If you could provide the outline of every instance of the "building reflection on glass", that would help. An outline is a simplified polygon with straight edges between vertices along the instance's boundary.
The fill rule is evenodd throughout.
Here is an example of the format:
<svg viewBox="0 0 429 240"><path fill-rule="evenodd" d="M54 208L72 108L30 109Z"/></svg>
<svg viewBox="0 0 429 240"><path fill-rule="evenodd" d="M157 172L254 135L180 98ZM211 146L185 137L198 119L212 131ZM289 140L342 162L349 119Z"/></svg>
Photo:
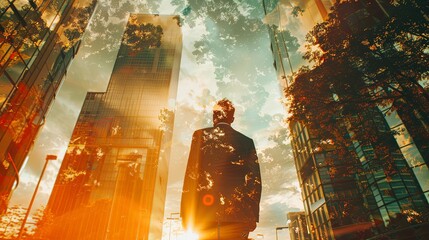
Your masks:
<svg viewBox="0 0 429 240"><path fill-rule="evenodd" d="M96 0L66 0L46 1L42 0L32 1L17 0L9 1L0 1L0 156L1 160L0 169L0 214L5 211L12 191L18 184L18 173L25 164L25 160L38 132L43 124L46 115L71 61L79 49L81 37L95 8Z"/></svg>
<svg viewBox="0 0 429 240"><path fill-rule="evenodd" d="M292 240L309 240L310 238L309 230L308 225L306 219L305 212L290 212L287 214L288 222L288 226L291 239Z"/></svg>
<svg viewBox="0 0 429 240"><path fill-rule="evenodd" d="M343 128L343 135L354 134L343 127L352 124L359 126L365 123L374 137L384 136L382 141L377 145L361 141L349 142L348 147L353 150L349 157L338 153L335 139L321 139L316 133L315 129L311 129L299 122L291 122L290 127L295 163L302 192L307 227L312 239L354 239L381 236L407 235L411 238L425 234L423 225L427 218L428 204L429 180L428 157L422 129L427 129L418 113L412 109L401 109L386 116L386 108L396 107L402 103L398 100L394 105L383 108L369 108L363 113L355 114L365 120L349 122L338 120L338 129ZM277 14L277 22L271 22L268 26L275 67L280 84L285 87L290 86L296 69L304 63L299 53L291 51L291 38L296 34L292 28L285 28L282 21L286 17L293 18L290 14L295 6L300 10L293 21L308 32L317 24L327 19L329 11L335 1L314 0L300 1L296 5L276 0L263 0L266 16ZM355 30L362 22L374 24L387 17L389 9L386 1L359 1L357 9L346 9L344 15L351 29ZM379 148L387 149L386 162L382 165L376 156L383 156ZM393 134L383 134L389 131Z"/></svg>
<svg viewBox="0 0 429 240"><path fill-rule="evenodd" d="M80 239L84 238L95 239L160 239L163 220L168 171L169 155L174 119L173 111L176 93L182 46L180 24L177 16L167 16L136 14L131 14L127 24L108 87L106 92L88 92L77 122L52 193L48 206L56 218L50 237L61 236L61 239Z"/></svg>

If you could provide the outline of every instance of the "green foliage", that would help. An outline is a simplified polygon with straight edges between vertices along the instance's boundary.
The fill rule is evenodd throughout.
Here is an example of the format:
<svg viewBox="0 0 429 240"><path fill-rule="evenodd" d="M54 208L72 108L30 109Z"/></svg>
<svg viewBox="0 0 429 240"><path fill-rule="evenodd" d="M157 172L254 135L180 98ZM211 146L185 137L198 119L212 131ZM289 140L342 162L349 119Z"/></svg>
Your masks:
<svg viewBox="0 0 429 240"><path fill-rule="evenodd" d="M92 14L95 8L96 0L93 0L86 6L78 8L73 12L70 19L63 24L62 24L60 32L67 38L59 40L63 43L65 49L67 50L74 46L81 38Z"/></svg>
<svg viewBox="0 0 429 240"><path fill-rule="evenodd" d="M191 11L191 7L189 6L188 6L183 9L182 14L185 16L189 15Z"/></svg>
<svg viewBox="0 0 429 240"><path fill-rule="evenodd" d="M298 6L296 6L292 8L292 14L294 17L298 17L300 15L302 16L305 10Z"/></svg>
<svg viewBox="0 0 429 240"><path fill-rule="evenodd" d="M125 31L124 36L122 41L125 45L129 46L132 51L141 51L145 49L153 48L157 48L161 46L161 39L163 34L163 30L160 25L156 26L150 23L130 23Z"/></svg>
<svg viewBox="0 0 429 240"><path fill-rule="evenodd" d="M213 64L216 83L219 95L237 100L246 105L259 106L255 109L248 109L245 114L257 114L266 98L269 94L265 91L264 87L266 76L272 74L272 69L268 67L272 65L272 55L260 53L269 53L269 41L266 27L261 21L264 15L261 2L256 0L247 1L243 0L235 1L224 0L220 1L206 1L190 0L185 3L182 1L172 1L172 5L176 7L176 12L181 12L185 9L190 9L190 12L182 15L183 23L200 32L201 26L205 29L204 34L200 35L194 43L194 51L192 52L198 64ZM251 121L258 118L250 117L249 124L253 124ZM249 98L250 95L257 95L257 98ZM236 89L247 89L244 91L236 91Z"/></svg>

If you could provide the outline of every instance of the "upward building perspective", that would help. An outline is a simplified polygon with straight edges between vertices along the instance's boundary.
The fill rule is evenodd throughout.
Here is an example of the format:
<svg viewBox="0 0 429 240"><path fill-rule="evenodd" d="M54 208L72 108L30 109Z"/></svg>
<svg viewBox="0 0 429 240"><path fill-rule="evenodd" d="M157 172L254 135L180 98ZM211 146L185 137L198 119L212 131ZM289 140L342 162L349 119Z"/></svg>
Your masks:
<svg viewBox="0 0 429 240"><path fill-rule="evenodd" d="M0 214L6 210L11 195L11 191L16 188L19 183L19 172L25 163L27 155L31 148L37 134L44 123L44 119L55 96L71 61L79 49L81 36L92 14L96 4L96 0L61 0L57 1L33 0L28 1L18 0L0 1L0 162Z"/></svg>
<svg viewBox="0 0 429 240"><path fill-rule="evenodd" d="M289 11L294 7L286 1L272 0L264 0L262 2L265 14L270 18L268 25L268 31L271 41L271 49L273 53L274 62L273 63L275 69L279 80L280 86L284 88L290 85L291 77L297 69L299 59L291 59L293 58L292 54L288 48L288 44L291 40L290 31L286 30L284 25L287 19L291 17ZM301 1L301 5L295 6L294 11L296 16L303 16L299 19L303 21L302 22L300 27L306 31L310 31L313 26L327 18L327 14L334 1L320 0L307 0L305 1Z"/></svg>
<svg viewBox="0 0 429 240"><path fill-rule="evenodd" d="M305 231L310 234L311 239L364 239L382 237L390 239L420 239L428 233L424 231L426 220L415 220L418 218L427 219L429 190L428 181L429 172L427 167L427 132L425 114L428 110L424 107L406 108L400 106L406 100L398 99L389 107L369 107L362 112L354 112L352 119L341 118L342 112L335 113L336 128L346 140L343 147L351 154L347 155L340 153L335 139L321 139L319 129L311 128L298 121L290 122L291 141L302 194L307 225ZM279 24L267 26L271 41L274 63L280 83L286 88L294 84L293 80L300 63L294 62L288 49L286 36L291 36L287 29L280 29L281 18L279 16ZM352 7L341 9L339 14L346 19L352 33L359 34L362 24L366 27L373 27L384 19L389 18L389 7L385 1L359 1ZM299 3L297 16L302 22L302 27L311 27L328 19L328 14L335 1L308 0ZM282 1L263 1L266 15L281 10ZM356 135L363 134L355 131L366 131L371 140L364 139L350 140ZM336 101L342 96L334 94L330 97ZM296 239L295 233L290 229L291 238ZM399 110L391 112L392 106ZM407 90L406 86L400 86Z"/></svg>
<svg viewBox="0 0 429 240"><path fill-rule="evenodd" d="M306 230L308 229L305 214L305 212L290 212L287 214L288 220L288 227L290 231L291 240L308 240L310 239L310 235L308 231Z"/></svg>
<svg viewBox="0 0 429 240"><path fill-rule="evenodd" d="M174 110L182 48L182 35L178 16L137 14L131 14L129 18L106 92L89 92L83 105L47 206L54 216L55 224L46 239L121 239L161 239L167 183L169 159L174 118Z"/></svg>

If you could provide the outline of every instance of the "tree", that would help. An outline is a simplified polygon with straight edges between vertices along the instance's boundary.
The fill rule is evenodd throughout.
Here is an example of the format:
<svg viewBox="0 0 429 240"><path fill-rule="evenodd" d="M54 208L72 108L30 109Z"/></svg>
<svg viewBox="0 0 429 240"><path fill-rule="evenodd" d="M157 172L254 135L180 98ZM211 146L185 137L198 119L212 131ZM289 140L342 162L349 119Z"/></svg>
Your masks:
<svg viewBox="0 0 429 240"><path fill-rule="evenodd" d="M216 95L226 97L249 107L245 110L244 115L248 120L246 124L256 126L261 126L261 122L271 121L271 117L258 115L270 94L266 89L266 85L271 83L273 73L269 66L272 66L272 56L268 50L269 44L266 25L262 22L264 12L261 1L249 0L230 1L226 0L218 1L202 1L194 0L186 1L173 0L172 5L176 7L176 12L182 12L183 24L195 28L205 27L206 31L195 40L193 54L198 64L213 64L216 86Z"/></svg>
<svg viewBox="0 0 429 240"><path fill-rule="evenodd" d="M0 238L3 239L9 239L17 237L19 233L21 226L21 224L23 220L26 213L27 209L19 205L15 205L7 209L6 213L0 216ZM25 227L23 236L27 235L27 227L26 229Z"/></svg>
<svg viewBox="0 0 429 240"><path fill-rule="evenodd" d="M159 129L165 132L167 132L171 133L173 129L172 129L174 125L174 111L170 110L166 108L162 108L164 109L161 109L158 118L159 119L161 123L160 124Z"/></svg>
<svg viewBox="0 0 429 240"><path fill-rule="evenodd" d="M130 21L128 26L123 36L122 43L128 46L133 51L140 51L151 48L156 48L160 47L161 43L161 39L163 34L163 30L160 25L156 26L150 23L140 23L136 21Z"/></svg>
<svg viewBox="0 0 429 240"><path fill-rule="evenodd" d="M29 226L28 221L27 224L23 231L22 237L25 239L46 239L47 234L50 233L52 227L54 223L53 215L51 211L42 206L31 216L34 221L34 226ZM19 234L22 222L25 216L27 209L19 205L15 205L9 208L8 208L6 213L0 216L0 239L15 239Z"/></svg>
<svg viewBox="0 0 429 240"><path fill-rule="evenodd" d="M71 48L80 40L85 29L93 12L97 2L96 0L91 0L88 5L76 8L73 12L71 16L66 22L62 24L58 34L60 43L62 43L65 50L69 50Z"/></svg>
<svg viewBox="0 0 429 240"><path fill-rule="evenodd" d="M375 1L343 1L334 5L328 20L315 26L307 36L307 51L304 58L314 63L313 67L301 67L292 86L285 91L290 100L291 121L301 121L317 131L325 139L334 138L337 142L358 140L380 146L384 134L373 134L371 122L363 120L363 115L372 118L377 118L378 112L369 109L386 108L385 114L398 113L415 139L420 139L420 147L423 154L428 151L429 129L423 128L429 124L429 94L423 85L428 83L427 79L429 71L429 22L427 17L428 9L423 1L402 0L389 3L382 1L383 5L377 5ZM350 134L346 134L337 125L347 125ZM424 158L429 161L428 155Z"/></svg>
<svg viewBox="0 0 429 240"><path fill-rule="evenodd" d="M41 46L43 43L43 37L48 29L46 22L41 18L40 13L30 6L29 4L24 4L18 11L21 16L25 16L22 20L26 22L26 26L17 23L15 12L6 11L0 20L0 42L1 46L0 65L4 67L11 67L19 63L19 52L25 60L31 58L26 54L30 54L26 50ZM4 9L0 9L0 13L4 11Z"/></svg>
<svg viewBox="0 0 429 240"><path fill-rule="evenodd" d="M407 178L417 184L416 180L412 180L409 176L413 176L393 136L401 132L391 130L385 120L386 114L398 114L415 142L427 164L429 164L428 150L429 136L429 129L425 128L429 122L429 99L427 90L429 67L429 22L427 18L428 8L423 1L354 1L350 0L335 4L327 20L315 26L307 36L307 51L303 57L314 65L300 68L286 94L290 100L290 122L301 122L310 130L311 136L322 142L330 140L334 143L336 155L341 162L346 162L349 167L344 173L351 176L355 176L359 184L359 189L364 195L370 197L374 195L367 181L375 175L389 185L392 181L398 184L403 179ZM392 189L387 189L380 194L382 198L398 202L402 209L407 207ZM326 162L331 178L342 174L335 162ZM424 207L411 204L413 212L422 213L427 211ZM426 203L423 193L419 191L414 196ZM414 221L407 221L407 225L418 224ZM390 220L394 220L394 216L389 216ZM363 155L358 157L358 150ZM316 148L321 144L315 143Z"/></svg>
<svg viewBox="0 0 429 240"><path fill-rule="evenodd" d="M32 236L31 239L46 239L46 237L49 234L54 223L54 216L50 209L44 207L40 207L34 215L33 217L36 221L35 225L36 227Z"/></svg>

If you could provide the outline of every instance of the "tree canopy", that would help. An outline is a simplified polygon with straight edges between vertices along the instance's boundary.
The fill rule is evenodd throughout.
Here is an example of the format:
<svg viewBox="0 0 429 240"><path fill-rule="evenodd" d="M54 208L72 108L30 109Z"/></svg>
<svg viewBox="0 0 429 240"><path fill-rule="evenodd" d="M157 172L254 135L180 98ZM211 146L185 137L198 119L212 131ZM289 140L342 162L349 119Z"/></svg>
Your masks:
<svg viewBox="0 0 429 240"><path fill-rule="evenodd" d="M161 39L163 34L163 30L160 25L156 26L150 23L144 23L130 22L129 26L126 29L122 42L126 45L130 47L134 51L139 51L150 48L155 48L160 47L161 43Z"/></svg>
<svg viewBox="0 0 429 240"><path fill-rule="evenodd" d="M313 63L312 67L307 66L300 68L294 79L294 83L285 91L290 100L291 121L301 121L311 127L320 130L326 138L332 137L332 131L338 123L338 118L345 119L354 119L357 113L363 112L370 108L380 108L387 109L385 113L389 114L399 109L418 112L421 121L429 124L429 97L427 89L429 69L429 33L428 8L424 1L400 0L379 5L374 1L343 1L334 5L328 20L315 26L307 36L307 49L304 58ZM367 133L366 140L370 137ZM427 130L424 134L428 135Z"/></svg>

